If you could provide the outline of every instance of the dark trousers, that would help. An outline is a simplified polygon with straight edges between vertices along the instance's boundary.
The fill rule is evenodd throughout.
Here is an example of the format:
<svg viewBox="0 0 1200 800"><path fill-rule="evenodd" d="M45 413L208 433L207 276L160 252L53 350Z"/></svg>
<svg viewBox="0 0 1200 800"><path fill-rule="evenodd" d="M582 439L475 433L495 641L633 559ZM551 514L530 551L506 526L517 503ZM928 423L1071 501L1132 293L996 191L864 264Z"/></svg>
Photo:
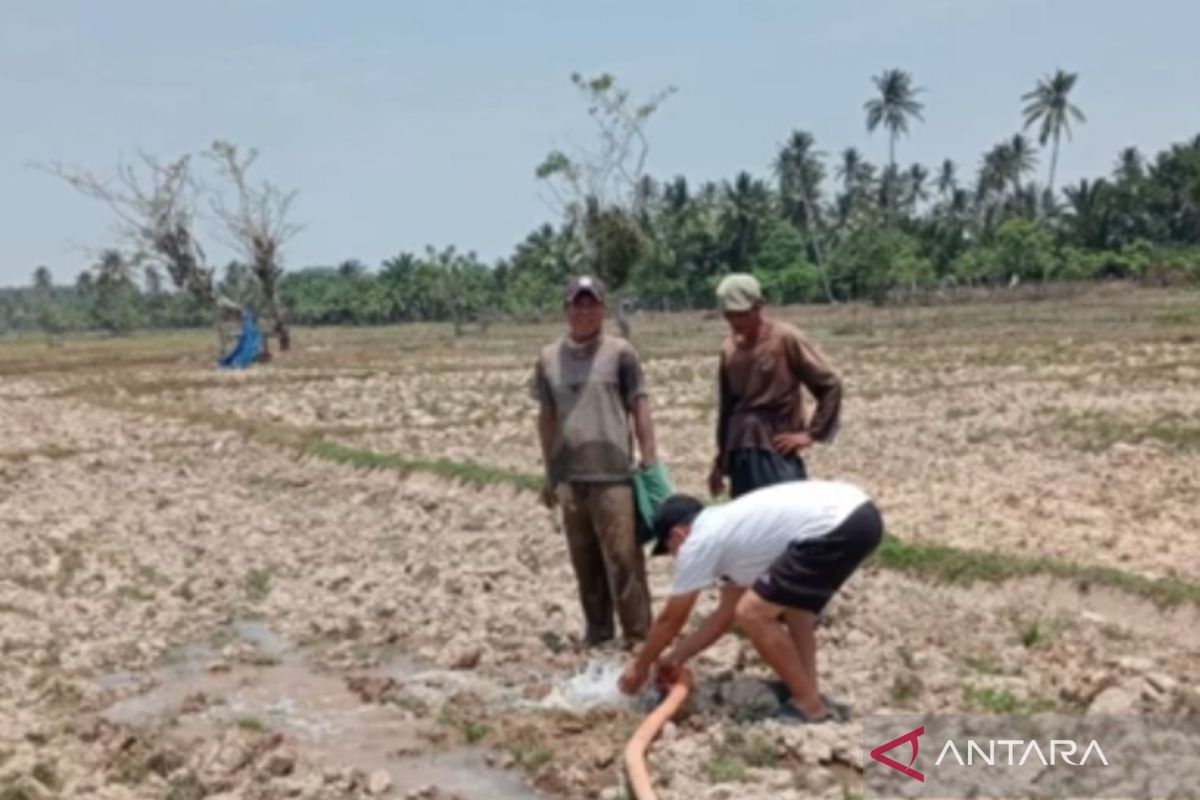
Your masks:
<svg viewBox="0 0 1200 800"><path fill-rule="evenodd" d="M651 623L651 606L643 552L637 540L633 488L631 483L569 483L560 485L559 492L570 555L576 578L586 623L586 639L589 644L597 644L614 638L614 607L626 642L643 641L648 634Z"/></svg>
<svg viewBox="0 0 1200 800"><path fill-rule="evenodd" d="M736 498L753 490L789 481L807 480L807 471L803 459L797 455L784 456L772 450L754 449L739 449L730 452L728 458L728 471L731 487L731 498Z"/></svg>

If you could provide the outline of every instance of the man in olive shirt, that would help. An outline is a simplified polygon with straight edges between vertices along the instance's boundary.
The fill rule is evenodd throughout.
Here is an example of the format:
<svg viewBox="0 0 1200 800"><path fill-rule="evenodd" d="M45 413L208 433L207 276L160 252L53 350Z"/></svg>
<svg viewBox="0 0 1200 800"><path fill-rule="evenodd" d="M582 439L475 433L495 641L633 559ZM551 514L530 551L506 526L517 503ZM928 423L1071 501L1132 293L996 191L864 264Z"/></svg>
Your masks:
<svg viewBox="0 0 1200 800"><path fill-rule="evenodd" d="M730 480L733 499L760 487L808 477L801 453L815 442L831 442L837 430L842 394L841 380L822 355L793 325L768 318L763 311L763 298L758 281L750 274L732 274L723 279L717 289L718 305L731 330L720 355L717 454L709 478L709 489L715 497L724 491L726 475ZM807 418L802 388L807 388L817 402L811 420Z"/></svg>
<svg viewBox="0 0 1200 800"><path fill-rule="evenodd" d="M535 370L535 395L539 403L538 431L546 473L542 498L548 507L561 501L568 544L586 622L585 641L592 646L614 638L614 605L627 645L644 640L652 620L643 552L637 540L634 495L632 486L634 433L645 466L657 460L648 398L637 353L627 340L606 335L602 327L606 312L604 287L598 279L582 276L571 281L565 299L569 332L542 351Z"/></svg>

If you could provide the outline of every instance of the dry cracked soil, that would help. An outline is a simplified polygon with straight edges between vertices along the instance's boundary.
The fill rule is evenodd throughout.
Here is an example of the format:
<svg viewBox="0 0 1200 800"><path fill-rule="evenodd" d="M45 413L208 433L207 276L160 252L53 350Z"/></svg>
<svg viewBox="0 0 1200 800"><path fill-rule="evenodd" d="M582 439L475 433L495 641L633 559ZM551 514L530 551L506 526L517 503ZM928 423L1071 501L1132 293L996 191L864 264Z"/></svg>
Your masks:
<svg viewBox="0 0 1200 800"><path fill-rule="evenodd" d="M562 702L570 677L622 657L580 647L580 614L559 525L528 488L540 469L528 383L535 353L559 325L505 326L461 340L436 326L360 331L300 331L295 352L241 374L217 373L204 335L69 342L55 349L29 340L0 346L0 799L67 798L617 798L625 796L620 753L644 706ZM1200 510L1200 297L1116 288L1056 299L899 309L779 309L808 332L845 375L847 396L842 435L810 456L813 474L855 480L879 499L894 540L840 593L820 633L823 687L855 708L851 722L789 729L760 719L773 702L760 681L767 673L743 638L731 635L697 660L695 696L651 751L651 768L663 799L844 797L862 792L862 715L898 712L1200 713ZM713 450L714 370L723 324L699 313L639 318L634 338L645 360L663 458L681 488L699 492ZM671 565L655 559L650 572L656 601L666 596Z"/></svg>

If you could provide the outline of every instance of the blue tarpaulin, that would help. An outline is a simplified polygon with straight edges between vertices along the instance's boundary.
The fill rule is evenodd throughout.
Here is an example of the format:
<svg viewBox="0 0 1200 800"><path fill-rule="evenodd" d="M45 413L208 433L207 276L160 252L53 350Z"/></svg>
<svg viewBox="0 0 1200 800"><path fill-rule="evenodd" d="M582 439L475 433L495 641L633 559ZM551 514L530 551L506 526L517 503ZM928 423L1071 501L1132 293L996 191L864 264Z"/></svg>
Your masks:
<svg viewBox="0 0 1200 800"><path fill-rule="evenodd" d="M239 369L248 367L255 362L260 353L262 345L262 336L252 313L246 309L243 313L242 331L238 341L232 351L219 359L218 364L221 368L230 368Z"/></svg>

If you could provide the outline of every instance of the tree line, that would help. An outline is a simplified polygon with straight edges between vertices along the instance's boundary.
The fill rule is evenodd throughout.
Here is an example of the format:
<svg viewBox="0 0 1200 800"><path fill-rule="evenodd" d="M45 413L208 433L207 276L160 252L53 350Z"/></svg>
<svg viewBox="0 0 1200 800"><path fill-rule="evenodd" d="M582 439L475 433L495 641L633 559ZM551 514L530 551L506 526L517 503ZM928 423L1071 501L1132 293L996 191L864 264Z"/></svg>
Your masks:
<svg viewBox="0 0 1200 800"><path fill-rule="evenodd" d="M230 263L204 292L187 292L179 280L165 288L152 250L130 256L107 251L70 286L56 286L41 267L28 288L0 290L0 330L43 329L50 331L192 326L211 320L211 297L303 324L370 324L436 320L483 321L503 316L529 320L557 312L566 279L581 272L598 273L628 303L653 310L710 307L713 286L728 271L754 272L773 303L887 301L958 286L1004 286L1019 282L1131 279L1157 284L1200 284L1200 134L1149 156L1130 146L1115 154L1110 173L1057 187L1059 152L1087 117L1072 96L1079 76L1058 70L1021 97L1021 125L986 150L972 168L947 159L936 166L901 163L898 144L923 120L923 91L906 71L890 69L877 76L863 110L866 128L887 135L887 161L875 164L854 147L830 155L806 130L792 130L771 157L767 176L744 171L725 181L694 184L683 176L661 181L643 172L649 147L648 123L674 90L669 88L639 103L612 76L572 77L597 125L597 147L568 154L553 150L537 169L559 218L533 229L506 258L491 264L452 246L398 254L372 269L355 260L280 273L278 253L271 249L255 261Z"/></svg>

